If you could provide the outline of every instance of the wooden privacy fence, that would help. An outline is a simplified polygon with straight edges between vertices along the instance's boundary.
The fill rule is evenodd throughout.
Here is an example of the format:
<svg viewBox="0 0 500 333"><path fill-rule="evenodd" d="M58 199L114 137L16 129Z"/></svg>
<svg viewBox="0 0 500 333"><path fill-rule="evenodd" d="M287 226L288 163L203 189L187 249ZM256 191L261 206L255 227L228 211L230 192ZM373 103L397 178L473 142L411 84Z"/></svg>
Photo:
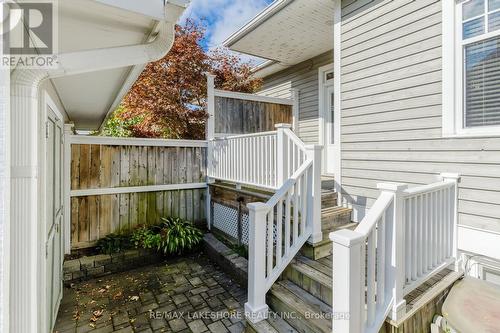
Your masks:
<svg viewBox="0 0 500 333"><path fill-rule="evenodd" d="M71 214L71 248L83 248L93 246L97 240L110 233L132 228L140 224L151 224L159 222L160 217L169 216L179 217L199 223L205 220L206 162L206 141L134 139L123 139L99 137L70 136L71 162L70 180Z"/></svg>
<svg viewBox="0 0 500 333"><path fill-rule="evenodd" d="M214 135L218 137L230 134L248 134L262 132L274 131L276 124L283 123L292 124L294 127L297 120L298 108L297 102L298 100L297 91L292 91L293 99L277 98L244 93L233 92L215 89L214 86L213 77L208 76L207 82L208 86L208 107L210 116L213 120L214 130Z"/></svg>

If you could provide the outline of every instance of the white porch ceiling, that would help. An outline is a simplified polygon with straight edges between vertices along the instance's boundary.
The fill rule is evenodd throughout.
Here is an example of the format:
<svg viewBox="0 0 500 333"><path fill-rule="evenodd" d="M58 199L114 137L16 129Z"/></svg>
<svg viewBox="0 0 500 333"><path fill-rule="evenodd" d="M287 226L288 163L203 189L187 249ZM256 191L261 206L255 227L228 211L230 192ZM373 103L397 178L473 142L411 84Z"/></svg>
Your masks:
<svg viewBox="0 0 500 333"><path fill-rule="evenodd" d="M156 23L151 17L147 17L136 12L125 10L94 1L86 0L66 0L59 2L59 53L71 52L117 46L138 44L146 42ZM132 67L125 67L116 69L57 78L52 81L70 120L74 122L77 129L94 130L98 128L113 104Z"/></svg>
<svg viewBox="0 0 500 333"><path fill-rule="evenodd" d="M273 13L264 16L266 9L261 15L261 19L256 19L250 22L227 40L225 44L232 50L243 53L271 60L285 66L293 65L333 49L333 19L334 15L333 0L295 0L287 1L279 0L267 8L268 12L276 3L281 2L285 4Z"/></svg>

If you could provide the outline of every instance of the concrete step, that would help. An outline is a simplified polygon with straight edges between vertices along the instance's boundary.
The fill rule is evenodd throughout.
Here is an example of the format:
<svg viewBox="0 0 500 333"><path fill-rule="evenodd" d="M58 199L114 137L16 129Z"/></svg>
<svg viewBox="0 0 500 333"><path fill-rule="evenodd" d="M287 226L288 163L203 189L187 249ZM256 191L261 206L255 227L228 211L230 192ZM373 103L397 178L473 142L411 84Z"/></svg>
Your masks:
<svg viewBox="0 0 500 333"><path fill-rule="evenodd" d="M343 229L353 229L359 224L351 222L346 224L337 226L332 228L328 228L323 230L323 236L322 241L312 244L307 243L302 247L301 252L303 255L313 260L317 260L328 256L332 254L332 244L329 238L329 235L331 232Z"/></svg>
<svg viewBox="0 0 500 333"><path fill-rule="evenodd" d="M321 212L322 226L322 230L332 229L333 228L342 226L351 223L351 215L352 209L338 206L334 206L332 207L322 208Z"/></svg>
<svg viewBox="0 0 500 333"><path fill-rule="evenodd" d="M312 295L331 306L332 304L332 267L323 262L312 260L304 256L298 255L287 268L284 273L284 277L297 285ZM331 261L333 257L329 256L328 259Z"/></svg>
<svg viewBox="0 0 500 333"><path fill-rule="evenodd" d="M332 323L330 315L333 309L327 304L307 292L292 282L287 280L276 282L268 294L268 303L272 309L293 327L297 331L303 333L330 333L332 330Z"/></svg>

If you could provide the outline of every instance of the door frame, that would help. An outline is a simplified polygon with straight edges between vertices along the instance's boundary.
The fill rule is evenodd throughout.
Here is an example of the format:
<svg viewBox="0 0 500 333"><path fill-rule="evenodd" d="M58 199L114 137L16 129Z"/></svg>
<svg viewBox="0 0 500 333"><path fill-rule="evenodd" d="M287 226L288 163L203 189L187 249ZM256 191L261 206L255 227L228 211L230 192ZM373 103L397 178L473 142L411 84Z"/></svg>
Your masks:
<svg viewBox="0 0 500 333"><path fill-rule="evenodd" d="M39 119L39 158L40 164L39 179L39 202L40 206L39 224L37 229L38 237L38 261L39 265L38 272L39 276L38 281L39 310L38 314L40 319L41 332L45 332L45 328L47 327L49 318L47 318L48 309L46 308L48 293L49 292L46 287L47 283L46 250L46 233L45 233L47 222L47 201L46 197L47 183L47 164L48 166L47 156L46 123L48 115L48 107L52 110L56 116L62 123L62 132L64 140L64 118L59 108L46 90L42 93L41 116ZM64 215L64 190L61 197L62 211ZM60 152L62 161L64 158L64 150L62 145ZM62 240L62 246L64 246L64 234L61 229ZM64 260L64 250L62 253L62 260ZM56 302L60 304L61 298ZM63 217L61 227L63 227ZM63 183L59 184L62 188ZM61 167L61 173L64 171ZM61 277L62 275L62 266L61 268Z"/></svg>
<svg viewBox="0 0 500 333"><path fill-rule="evenodd" d="M318 105L319 109L318 116L319 126L318 137L318 141L321 146L323 146L323 150L324 154L322 159L322 174L327 174L325 171L326 160L324 156L328 156L327 151L325 139L327 132L327 124L326 117L328 116L327 112L328 107L326 99L325 92L329 87L334 87L334 83L334 78L327 82L325 82L325 76L327 72L334 72L334 63L329 64L325 65L318 68ZM334 121L335 127L335 133L337 130L337 123L338 122ZM335 163L337 158L335 158L331 161ZM340 142L336 143L340 145Z"/></svg>

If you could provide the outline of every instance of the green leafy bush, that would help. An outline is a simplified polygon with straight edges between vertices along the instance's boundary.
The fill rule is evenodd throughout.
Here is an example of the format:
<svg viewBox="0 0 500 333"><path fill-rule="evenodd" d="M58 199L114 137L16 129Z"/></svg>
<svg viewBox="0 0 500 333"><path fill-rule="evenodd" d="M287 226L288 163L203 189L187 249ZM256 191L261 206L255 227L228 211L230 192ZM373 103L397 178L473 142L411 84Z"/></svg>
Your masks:
<svg viewBox="0 0 500 333"><path fill-rule="evenodd" d="M203 235L202 231L196 227L191 222L178 218L169 217L160 219L163 221L158 225L148 226L141 226L134 231L131 239L136 248L152 249L165 254L180 254L193 249L201 242Z"/></svg>
<svg viewBox="0 0 500 333"><path fill-rule="evenodd" d="M100 253L109 254L116 253L132 248L133 244L130 241L130 235L123 233L114 233L108 235L105 237L98 240L97 244L97 248Z"/></svg>

